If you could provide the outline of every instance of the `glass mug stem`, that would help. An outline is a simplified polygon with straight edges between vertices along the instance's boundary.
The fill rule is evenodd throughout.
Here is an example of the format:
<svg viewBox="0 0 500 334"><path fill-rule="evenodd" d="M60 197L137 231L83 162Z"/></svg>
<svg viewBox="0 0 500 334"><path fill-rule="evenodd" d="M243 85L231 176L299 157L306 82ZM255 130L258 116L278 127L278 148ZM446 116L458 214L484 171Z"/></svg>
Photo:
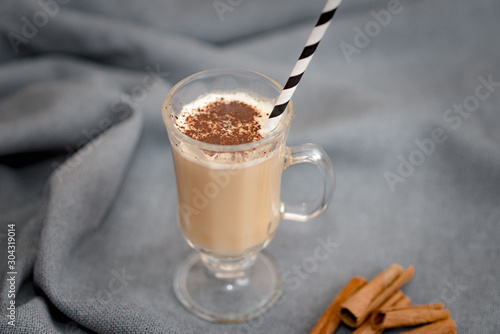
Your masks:
<svg viewBox="0 0 500 334"><path fill-rule="evenodd" d="M293 165L303 163L309 163L318 167L323 179L323 190L320 201L317 204L311 201L302 203L300 205L281 202L282 219L303 222L307 221L323 213L326 209L333 195L335 181L332 162L324 150L316 144L308 143L291 147L287 147L287 152L285 159L284 170Z"/></svg>

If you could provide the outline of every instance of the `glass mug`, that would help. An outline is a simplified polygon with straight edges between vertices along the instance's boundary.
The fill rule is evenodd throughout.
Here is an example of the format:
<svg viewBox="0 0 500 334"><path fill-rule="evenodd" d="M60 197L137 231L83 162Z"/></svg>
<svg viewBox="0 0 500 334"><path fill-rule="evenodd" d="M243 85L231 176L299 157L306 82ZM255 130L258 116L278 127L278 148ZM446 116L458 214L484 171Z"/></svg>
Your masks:
<svg viewBox="0 0 500 334"><path fill-rule="evenodd" d="M162 113L171 145L175 170L178 200L178 221L184 237L190 246L197 251L192 254L179 266L174 275L174 291L179 301L189 310L203 319L216 322L235 322L248 320L260 314L276 302L281 294L282 280L277 264L269 255L261 252L273 238L280 220L307 221L325 211L333 193L334 185L334 176L332 164L326 153L318 145L308 144L291 147L286 147L286 140L293 113L293 107L291 101L275 128L258 141L235 145L217 145L198 141L182 133L176 126L176 120L184 106L212 94L222 97L242 93L270 112L282 88L274 80L253 71L227 68L207 70L185 78L172 88L163 102ZM282 171L294 164L303 162L312 163L318 167L323 179L323 190L319 200L296 205L285 203L280 200L281 178Z"/></svg>

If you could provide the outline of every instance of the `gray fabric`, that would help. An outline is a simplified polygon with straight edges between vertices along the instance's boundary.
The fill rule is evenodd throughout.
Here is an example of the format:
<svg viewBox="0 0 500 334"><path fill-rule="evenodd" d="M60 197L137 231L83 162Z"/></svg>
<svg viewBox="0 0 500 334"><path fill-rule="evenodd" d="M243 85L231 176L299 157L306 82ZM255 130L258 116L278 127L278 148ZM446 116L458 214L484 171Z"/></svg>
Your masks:
<svg viewBox="0 0 500 334"><path fill-rule="evenodd" d="M335 197L325 215L305 224L283 221L267 251L275 257L285 276L285 293L277 304L260 318L241 324L212 324L192 316L175 299L171 282L175 266L191 252L176 223L176 190L170 148L159 110L164 97L175 82L200 70L216 67L241 67L255 70L285 82L323 5L324 1L220 1L231 8L218 13L212 1L30 1L10 0L0 2L0 193L1 333L307 333L336 294L354 274L370 278L391 263L415 264L417 274L404 290L414 303L445 302L461 333L495 333L499 307L500 204L500 83L499 5L498 1L344 1L294 97L295 113L288 144L315 142L323 147L335 163L337 182ZM8 224L16 224L16 328L7 324L8 289L7 244ZM293 167L284 174L283 198L299 201L301 195L315 195L304 175L314 170ZM344 326L337 333L350 333Z"/></svg>

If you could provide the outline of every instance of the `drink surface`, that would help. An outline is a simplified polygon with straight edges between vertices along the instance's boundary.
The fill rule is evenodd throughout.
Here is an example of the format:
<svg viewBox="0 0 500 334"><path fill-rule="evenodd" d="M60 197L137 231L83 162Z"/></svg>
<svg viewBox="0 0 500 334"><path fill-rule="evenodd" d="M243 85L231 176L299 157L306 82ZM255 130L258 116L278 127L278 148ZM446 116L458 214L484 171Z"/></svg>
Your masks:
<svg viewBox="0 0 500 334"><path fill-rule="evenodd" d="M285 146L278 139L271 149L252 148L242 152L197 152L182 143L174 145L173 154L177 180L179 223L188 242L196 248L210 252L219 256L238 256L247 251L264 247L273 236L281 216L280 209L280 190ZM219 145L234 145L257 141L262 138L261 125L267 119L267 114L261 110L269 110L270 103L256 100L245 94L235 93L222 96L210 95L186 106L176 120L177 127L185 134L197 140Z"/></svg>
<svg viewBox="0 0 500 334"><path fill-rule="evenodd" d="M176 118L175 123L179 130L190 137L196 140L208 143L220 145L236 145L256 141L263 138L269 131L266 122L273 104L267 100L261 100L248 94L241 92L226 92L223 94L208 94L187 105L183 106L180 115Z"/></svg>

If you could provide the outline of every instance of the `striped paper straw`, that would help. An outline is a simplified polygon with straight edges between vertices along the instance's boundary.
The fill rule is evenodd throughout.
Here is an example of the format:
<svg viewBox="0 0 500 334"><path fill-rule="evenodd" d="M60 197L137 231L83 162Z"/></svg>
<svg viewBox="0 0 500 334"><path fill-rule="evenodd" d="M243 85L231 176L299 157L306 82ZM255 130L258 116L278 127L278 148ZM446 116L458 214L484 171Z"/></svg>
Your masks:
<svg viewBox="0 0 500 334"><path fill-rule="evenodd" d="M310 35L303 50L286 83L269 117L272 118L279 116L283 113L295 90L300 80L311 60L318 45L325 33L337 8L340 4L342 0L328 0L324 8L320 17Z"/></svg>

